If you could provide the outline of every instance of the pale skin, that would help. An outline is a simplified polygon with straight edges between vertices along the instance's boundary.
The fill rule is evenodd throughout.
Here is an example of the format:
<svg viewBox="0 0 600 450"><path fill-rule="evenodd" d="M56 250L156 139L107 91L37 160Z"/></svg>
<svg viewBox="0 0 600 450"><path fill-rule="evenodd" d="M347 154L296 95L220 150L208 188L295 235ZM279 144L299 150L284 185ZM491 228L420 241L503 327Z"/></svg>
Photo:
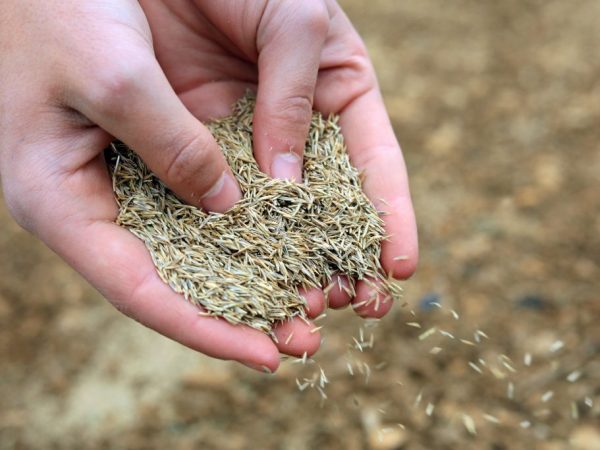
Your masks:
<svg viewBox="0 0 600 450"><path fill-rule="evenodd" d="M164 335L209 356L236 361L257 369L277 370L280 353L293 355L314 354L320 343L319 333L309 333L314 326L296 320L276 326L277 343L258 331L203 316L159 279L143 243L113 222L118 213L102 151L115 137L132 147L169 187L187 202L211 211L224 212L240 199L240 190L215 142L202 122L228 114L231 104L249 88L258 92L255 120L254 154L262 170L271 176L300 181L303 149L312 109L341 115L340 122L353 164L364 172L364 191L379 210L385 211L386 231L390 237L382 246L382 265L397 278L408 278L415 270L418 257L417 234L404 161L380 95L375 74L362 41L339 6L332 0L287 1L283 0L141 0L49 0L45 1L5 0L0 3L0 173L7 206L19 224L37 236L79 272L122 312ZM359 283L353 299L337 288L330 291L328 304L335 309L363 302L371 293L367 283ZM315 289L305 292L311 318L325 309L323 292ZM382 317L389 309L389 303L375 311L373 306L354 308L363 317Z"/></svg>

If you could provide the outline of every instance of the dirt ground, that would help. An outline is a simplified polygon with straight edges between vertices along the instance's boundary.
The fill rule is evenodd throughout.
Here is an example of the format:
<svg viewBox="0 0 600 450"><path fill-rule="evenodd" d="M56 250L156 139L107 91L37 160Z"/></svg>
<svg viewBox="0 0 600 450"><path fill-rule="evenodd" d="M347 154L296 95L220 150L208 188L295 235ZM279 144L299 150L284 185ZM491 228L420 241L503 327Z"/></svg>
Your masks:
<svg viewBox="0 0 600 450"><path fill-rule="evenodd" d="M417 2L344 0L343 5L370 47L393 122L404 148L419 225L422 258L418 273L405 286L407 307L398 307L373 330L363 329L364 342L374 333L374 348L348 350L353 336L361 342L360 323L349 311L330 312L323 329L326 340L316 362L305 366L287 363L272 377L197 355L123 317L43 245L17 227L0 204L0 449L391 449L600 449L600 134L600 3L592 0L555 1L507 0L499 2L422 0ZM294 379L312 376L321 366L327 375L326 402L314 388L300 392ZM420 335L435 325L447 334ZM461 315L455 321L452 308Z"/></svg>

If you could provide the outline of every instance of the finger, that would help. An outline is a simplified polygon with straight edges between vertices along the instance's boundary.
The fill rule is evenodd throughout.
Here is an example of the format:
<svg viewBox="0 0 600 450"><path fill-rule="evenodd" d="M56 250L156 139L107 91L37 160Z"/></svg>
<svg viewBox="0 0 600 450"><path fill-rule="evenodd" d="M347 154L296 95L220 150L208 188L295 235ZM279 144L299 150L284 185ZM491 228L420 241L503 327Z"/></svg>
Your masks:
<svg viewBox="0 0 600 450"><path fill-rule="evenodd" d="M261 169L266 173L277 178L301 181L303 152L311 119L314 93L319 68L320 54L328 32L329 20L327 9L321 0L312 0L299 2L270 2L263 16L257 38L259 79L257 101L254 119L254 147L255 157Z"/></svg>
<svg viewBox="0 0 600 450"><path fill-rule="evenodd" d="M347 276L339 274L334 274L330 284L326 289L327 306L334 309L338 309L347 307L353 297L351 294L353 289Z"/></svg>
<svg viewBox="0 0 600 450"><path fill-rule="evenodd" d="M358 315L362 317L375 318L380 318L387 314L394 304L389 294L382 290L380 283L375 280L364 280L357 283L356 294L352 301L352 307Z"/></svg>
<svg viewBox="0 0 600 450"><path fill-rule="evenodd" d="M310 288L308 289L300 289L300 293L305 299L307 303L306 311L309 318L314 318L320 315L324 311L325 307L325 303L324 294L322 290L317 288Z"/></svg>
<svg viewBox="0 0 600 450"><path fill-rule="evenodd" d="M311 356L318 350L321 340L320 334L317 327L311 322L306 323L301 319L297 317L281 323L274 328L275 335L278 342L277 346L280 352L288 355L300 357L304 355Z"/></svg>
<svg viewBox="0 0 600 450"><path fill-rule="evenodd" d="M384 212L385 230L388 237L382 244L381 260L384 270L397 278L404 279L409 277L414 273L418 260L418 249L417 228L410 195L407 174L401 151L395 136L380 95L377 89L372 89L349 104L341 113L340 122L352 163L363 172L363 189L378 210Z"/></svg>
<svg viewBox="0 0 600 450"><path fill-rule="evenodd" d="M227 165L224 156L207 128L189 112L174 92L157 62L152 56L140 51L140 55L125 61L115 59L104 67L94 67L94 71L82 85L79 77L73 81L76 93L72 106L108 132L125 143L139 154L153 172L167 184L176 194L189 203L214 211L222 212L230 208L241 196L238 184Z"/></svg>
<svg viewBox="0 0 600 450"><path fill-rule="evenodd" d="M313 322L308 323L299 318L295 318L290 321L283 322L279 324L274 328L274 332L276 339L276 344L280 352L286 354L293 356L301 356L306 352L307 355L312 355L317 351L320 345L320 335ZM308 317L312 318L316 317L322 313L324 309L324 298L322 290L315 288L310 288L306 289L299 289L300 293L305 299L307 303L307 313Z"/></svg>

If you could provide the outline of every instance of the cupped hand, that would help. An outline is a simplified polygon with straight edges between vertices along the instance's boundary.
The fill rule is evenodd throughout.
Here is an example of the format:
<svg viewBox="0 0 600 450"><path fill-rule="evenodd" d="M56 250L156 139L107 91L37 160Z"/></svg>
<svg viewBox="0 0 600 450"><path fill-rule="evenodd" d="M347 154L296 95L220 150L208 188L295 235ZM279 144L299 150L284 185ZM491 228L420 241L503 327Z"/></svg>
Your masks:
<svg viewBox="0 0 600 450"><path fill-rule="evenodd" d="M258 331L201 316L159 279L143 243L113 222L118 212L101 150L115 137L132 147L169 187L186 201L209 210L224 211L240 198L239 188L215 142L201 121L227 114L232 103L248 88L258 88L254 143L256 159L263 170L273 176L300 181L302 151L313 106L325 113L339 112L351 159L365 174L364 189L378 209L386 211L386 229L390 237L381 250L384 268L401 279L413 273L417 258L417 238L404 163L377 87L375 77L362 42L337 4L321 1L176 1L90 0L51 0L44 2L5 0L0 6L0 172L8 207L19 223L42 239L95 286L121 311L163 334L210 356L236 360L256 368L277 369L280 352L296 355L317 351L320 336L299 320L280 325L275 332L280 338L295 333L288 345L283 338L277 344ZM323 294L315 289L305 293L313 317L323 309ZM332 290L331 305L338 307L352 301L342 291ZM370 294L365 283L358 285L355 304ZM360 314L380 316L386 308L376 311L358 307Z"/></svg>

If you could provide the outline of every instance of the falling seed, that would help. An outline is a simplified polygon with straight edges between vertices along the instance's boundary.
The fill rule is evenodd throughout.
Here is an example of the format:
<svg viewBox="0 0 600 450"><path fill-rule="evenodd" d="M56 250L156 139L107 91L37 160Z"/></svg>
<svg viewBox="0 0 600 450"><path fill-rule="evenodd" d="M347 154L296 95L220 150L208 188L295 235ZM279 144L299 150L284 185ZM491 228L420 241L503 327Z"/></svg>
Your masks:
<svg viewBox="0 0 600 450"><path fill-rule="evenodd" d="M351 363L348 362L347 365L347 369L350 375L353 376L354 376L353 368L352 367Z"/></svg>
<svg viewBox="0 0 600 450"><path fill-rule="evenodd" d="M310 384L306 382L302 383L301 383L297 377L296 379L296 383L298 387L298 388L301 392L305 390L309 385Z"/></svg>
<svg viewBox="0 0 600 450"><path fill-rule="evenodd" d="M450 339L455 339L454 335L449 332L448 332L444 330L439 330L439 332L441 335Z"/></svg>
<svg viewBox="0 0 600 450"><path fill-rule="evenodd" d="M363 352L363 347L361 343L355 338L354 337L352 338L355 344L355 348L359 350L361 352Z"/></svg>
<svg viewBox="0 0 600 450"><path fill-rule="evenodd" d="M419 335L418 339L421 341L425 340L426 339L432 335L437 331L437 327L433 327L431 328Z"/></svg>
<svg viewBox="0 0 600 450"><path fill-rule="evenodd" d="M576 402L571 402L570 406L571 412L571 418L574 420L578 420L579 418L579 413L578 408Z"/></svg>
<svg viewBox="0 0 600 450"><path fill-rule="evenodd" d="M327 317L327 313L323 313L321 314L314 319L313 320L314 322L322 320Z"/></svg>
<svg viewBox="0 0 600 450"><path fill-rule="evenodd" d="M500 424L500 420L496 417L492 415L483 413L485 414L482 414L483 418L489 422L496 424Z"/></svg>
<svg viewBox="0 0 600 450"><path fill-rule="evenodd" d="M416 407L418 407L422 401L423 391L422 389L417 396L416 398L413 406Z"/></svg>
<svg viewBox="0 0 600 450"><path fill-rule="evenodd" d="M555 353L562 349L564 346L564 342L560 340L556 340L558 341L553 342L550 347L549 350L551 353Z"/></svg>
<svg viewBox="0 0 600 450"><path fill-rule="evenodd" d="M474 363L472 362L468 362L468 364L472 369L480 374L482 374L483 373L481 369Z"/></svg>
<svg viewBox="0 0 600 450"><path fill-rule="evenodd" d="M473 346L477 345L471 341L464 339L460 339L460 342L466 345Z"/></svg>
<svg viewBox="0 0 600 450"><path fill-rule="evenodd" d="M463 423L467 431L472 435L476 435L476 430L475 423L472 417L466 414L463 414Z"/></svg>
<svg viewBox="0 0 600 450"><path fill-rule="evenodd" d="M406 325L412 327L417 328L421 328L421 325L417 322L406 322Z"/></svg>
<svg viewBox="0 0 600 450"><path fill-rule="evenodd" d="M507 397L508 399L513 400L514 398L514 386L513 382L509 382L507 386Z"/></svg>
<svg viewBox="0 0 600 450"><path fill-rule="evenodd" d="M475 333L477 335L489 340L489 336L484 332L483 331L478 329Z"/></svg>
<svg viewBox="0 0 600 450"><path fill-rule="evenodd" d="M524 420L520 422L520 426L524 429L527 429L531 426L531 422L527 420Z"/></svg>
<svg viewBox="0 0 600 450"><path fill-rule="evenodd" d="M291 332L288 336L285 341L285 345L288 345L291 341L293 337L294 333L295 332Z"/></svg>
<svg viewBox="0 0 600 450"><path fill-rule="evenodd" d="M316 386L316 388L320 395L322 400L326 400L328 398L326 394L323 389L319 386Z"/></svg>
<svg viewBox="0 0 600 450"><path fill-rule="evenodd" d="M573 383L580 379L582 372L579 370L575 370L567 375L566 379L571 383Z"/></svg>
<svg viewBox="0 0 600 450"><path fill-rule="evenodd" d="M429 402L426 408L425 412L427 416L431 416L433 413L435 406L434 404L430 403Z"/></svg>
<svg viewBox="0 0 600 450"><path fill-rule="evenodd" d="M526 353L524 356L524 365L529 367L530 366L531 366L532 361L532 357L531 353Z"/></svg>
<svg viewBox="0 0 600 450"><path fill-rule="evenodd" d="M501 361L501 364L512 373L516 373L517 371L513 366L506 361Z"/></svg>
<svg viewBox="0 0 600 450"><path fill-rule="evenodd" d="M387 361L384 361L379 363L375 366L376 371L377 370L381 370L385 368L388 364Z"/></svg>
<svg viewBox="0 0 600 450"><path fill-rule="evenodd" d="M431 354L436 355L440 353L443 349L440 347L436 347L438 346L434 347L428 352Z"/></svg>
<svg viewBox="0 0 600 450"><path fill-rule="evenodd" d="M453 309L450 310L450 311L455 320L459 320L460 318L459 314Z"/></svg>
<svg viewBox="0 0 600 450"><path fill-rule="evenodd" d="M584 401L585 405L589 407L589 408L593 408L593 399L591 397L587 396L584 399Z"/></svg>
<svg viewBox="0 0 600 450"><path fill-rule="evenodd" d="M547 391L543 394L541 398L542 402L547 402L552 399L553 395L554 397L554 392L550 390L551 391Z"/></svg>

